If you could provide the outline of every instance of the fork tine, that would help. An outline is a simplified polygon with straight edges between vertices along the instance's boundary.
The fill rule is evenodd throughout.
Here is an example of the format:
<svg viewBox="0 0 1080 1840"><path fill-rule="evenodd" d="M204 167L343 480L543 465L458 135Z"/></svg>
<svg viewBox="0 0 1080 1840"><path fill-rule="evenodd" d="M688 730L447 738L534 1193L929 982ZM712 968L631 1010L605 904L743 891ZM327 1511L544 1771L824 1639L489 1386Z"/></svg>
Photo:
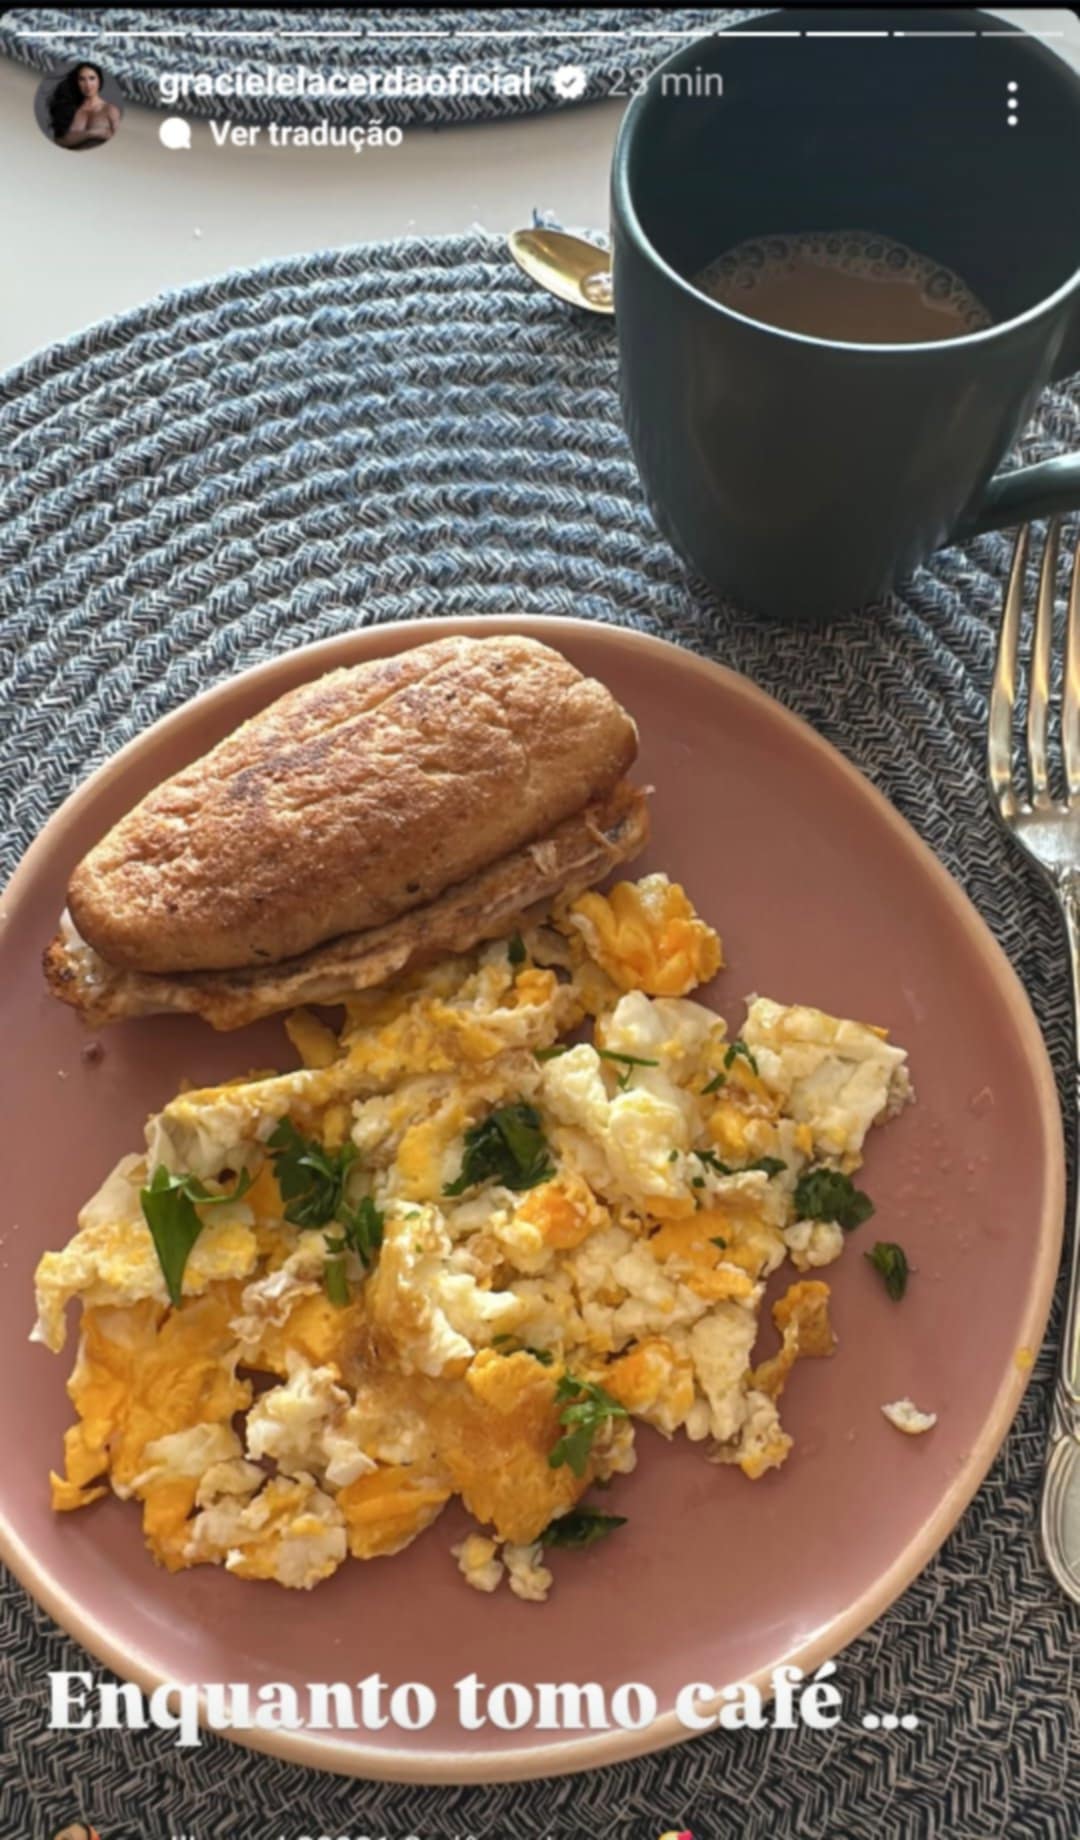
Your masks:
<svg viewBox="0 0 1080 1840"><path fill-rule="evenodd" d="M1064 677L1064 697L1062 721L1063 749L1067 789L1070 798L1080 794L1080 533L1078 533L1069 594Z"/></svg>
<svg viewBox="0 0 1080 1840"><path fill-rule="evenodd" d="M1039 580L1029 684L1027 727L1028 767L1034 808L1047 810L1052 802L1049 796L1047 762L1047 719L1056 578L1059 554L1060 523L1054 518L1048 527Z"/></svg>
<svg viewBox="0 0 1080 1840"><path fill-rule="evenodd" d="M1029 542L1029 526L1023 525L1017 536L1001 623L991 695L988 731L987 769L990 785L1002 817L1007 819L1017 811L1018 804L1013 787L1012 764L1012 724L1016 693L1016 669L1019 629Z"/></svg>

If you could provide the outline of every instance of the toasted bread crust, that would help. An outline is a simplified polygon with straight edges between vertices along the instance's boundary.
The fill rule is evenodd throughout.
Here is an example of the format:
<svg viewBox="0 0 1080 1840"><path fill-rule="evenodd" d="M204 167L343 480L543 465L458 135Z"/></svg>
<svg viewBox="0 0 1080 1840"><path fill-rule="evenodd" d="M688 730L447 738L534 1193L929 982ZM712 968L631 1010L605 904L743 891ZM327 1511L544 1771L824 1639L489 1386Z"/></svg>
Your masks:
<svg viewBox="0 0 1080 1840"><path fill-rule="evenodd" d="M83 941L58 933L44 953L45 976L53 995L77 1009L95 1027L123 1018L175 1011L197 1014L219 1030L233 1029L299 1003L333 1003L351 992L372 987L401 972L508 933L523 916L540 915L557 894L577 894L643 849L648 836L648 814L644 794L624 781L607 798L437 897L434 901L383 926L336 940L278 966L170 974L127 973L107 964Z"/></svg>
<svg viewBox="0 0 1080 1840"><path fill-rule="evenodd" d="M112 968L152 974L279 964L343 935L381 928L546 834L616 786L637 754L636 727L606 689L549 648L527 637L451 638L327 675L282 697L197 761L147 795L86 857L71 877L67 904L78 932Z"/></svg>

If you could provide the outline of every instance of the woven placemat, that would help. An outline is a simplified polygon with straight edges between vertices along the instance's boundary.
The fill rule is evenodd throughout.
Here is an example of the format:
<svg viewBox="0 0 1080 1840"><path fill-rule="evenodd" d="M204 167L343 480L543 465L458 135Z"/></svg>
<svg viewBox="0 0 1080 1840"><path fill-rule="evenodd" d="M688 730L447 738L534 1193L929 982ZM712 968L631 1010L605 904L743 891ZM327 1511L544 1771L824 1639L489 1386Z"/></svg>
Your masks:
<svg viewBox="0 0 1080 1840"><path fill-rule="evenodd" d="M365 624L440 613L555 613L618 623L670 638L743 671L826 734L895 803L967 889L1022 976L1045 1031L1066 1104L1073 1099L1065 951L1050 898L991 823L982 780L983 712L1009 545L996 535L938 555L900 596L822 631L779 628L720 604L683 570L650 521L618 417L613 325L573 315L531 288L492 238L389 244L290 261L174 293L42 354L0 381L0 665L7 690L0 733L4 874L72 787L130 736L207 685L300 643ZM988 1481L935 1562L842 1661L853 1704L919 1708L916 1736L847 1729L712 1736L588 1777L481 1790L365 1786L307 1773L215 1740L184 1756L158 1733L63 1739L47 1732L46 1669L89 1664L10 1579L0 1601L0 1833L46 1837L70 1814L74 1779L104 1840L145 1836L144 1813L198 1837L260 1835L287 1808L283 1831L533 1837L611 1832L651 1840L664 1828L688 1826L700 1840L1076 1840L1080 1760L1075 1669L1080 1617L1048 1580L1037 1538L1038 1496L1061 1300L1018 1421ZM1031 458L1080 446L1080 386L1048 392L1024 448Z"/></svg>
<svg viewBox="0 0 1080 1840"><path fill-rule="evenodd" d="M649 70L685 42L762 10L745 8L433 8L296 10L218 9L8 9L0 18L0 50L45 72L79 55L94 59L116 78L129 100L187 115L229 118L244 123L382 122L397 124L444 124L505 118L633 92L640 70ZM159 87L162 72L213 76L229 72L308 72L345 78L353 73L393 71L400 64L409 78L432 86L423 93L338 96L187 96L166 106ZM500 86L483 95L466 86L477 72L490 73ZM530 69L528 88L507 87L502 74Z"/></svg>

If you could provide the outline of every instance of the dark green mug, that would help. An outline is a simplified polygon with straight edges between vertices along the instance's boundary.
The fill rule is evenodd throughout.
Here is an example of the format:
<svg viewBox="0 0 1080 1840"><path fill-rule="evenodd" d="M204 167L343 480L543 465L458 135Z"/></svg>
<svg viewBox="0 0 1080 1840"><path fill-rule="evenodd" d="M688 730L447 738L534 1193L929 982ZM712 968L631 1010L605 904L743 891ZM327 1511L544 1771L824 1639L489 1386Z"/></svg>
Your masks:
<svg viewBox="0 0 1080 1840"><path fill-rule="evenodd" d="M613 266L623 415L655 520L683 557L719 594L776 617L819 619L874 601L948 539L1080 506L1080 455L994 475L1047 381L1080 368L1080 78L1060 55L1032 35L978 10L813 9L798 6L695 42L659 67L626 111L615 150L612 181ZM858 344L802 335L757 322L701 293L688 279L743 239L783 233L856 229L880 233L931 257L960 277L992 314L989 328L934 343Z"/></svg>

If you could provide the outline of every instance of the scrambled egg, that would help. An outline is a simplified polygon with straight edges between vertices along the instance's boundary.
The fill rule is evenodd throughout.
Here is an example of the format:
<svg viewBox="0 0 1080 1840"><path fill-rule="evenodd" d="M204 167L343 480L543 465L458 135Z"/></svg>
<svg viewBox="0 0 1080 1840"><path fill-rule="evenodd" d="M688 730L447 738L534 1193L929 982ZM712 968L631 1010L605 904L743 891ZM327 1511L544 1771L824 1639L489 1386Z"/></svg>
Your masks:
<svg viewBox="0 0 1080 1840"><path fill-rule="evenodd" d="M53 1507L78 1511L108 1492L139 1502L149 1551L170 1570L217 1563L238 1576L309 1589L347 1562L401 1551L459 1496L479 1526L453 1549L462 1574L473 1587L542 1602L551 1584L543 1545L586 1543L608 1519L581 1499L635 1465L634 1422L706 1444L709 1457L755 1479L783 1462L791 1446L778 1405L795 1362L832 1353L828 1285L814 1274L841 1254L845 1224L824 1216L820 1196L848 1193L868 1132L911 1098L905 1055L876 1028L753 996L739 1034L688 994L721 968L721 944L679 887L657 874L561 906L547 923L348 1000L341 1030L302 1010L285 1024L304 1066L180 1094L147 1124L145 1152L125 1157L82 1211L74 1238L39 1261L35 1338L57 1353L65 1346L68 1304L82 1306L62 1473L51 1476ZM767 1280L788 1260L798 1275L772 1306L773 1335L756 1347Z"/></svg>

